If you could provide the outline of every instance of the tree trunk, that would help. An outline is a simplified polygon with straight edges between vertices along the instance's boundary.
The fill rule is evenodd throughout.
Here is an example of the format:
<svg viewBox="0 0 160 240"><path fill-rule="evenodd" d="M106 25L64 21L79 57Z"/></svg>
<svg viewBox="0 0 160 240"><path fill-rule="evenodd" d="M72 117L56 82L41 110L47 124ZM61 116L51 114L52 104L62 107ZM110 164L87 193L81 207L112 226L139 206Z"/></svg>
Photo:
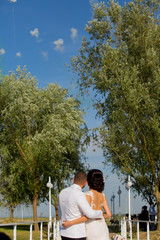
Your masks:
<svg viewBox="0 0 160 240"><path fill-rule="evenodd" d="M36 194L34 194L33 199L33 221L37 221L37 205L38 195ZM34 223L34 229L35 231L39 231L39 227L38 223Z"/></svg>
<svg viewBox="0 0 160 240"><path fill-rule="evenodd" d="M12 222L13 218L13 215L15 208L13 208L12 206L8 208L10 208L10 219Z"/></svg>
<svg viewBox="0 0 160 240"><path fill-rule="evenodd" d="M58 207L58 204L53 205L55 206L56 216L56 220L57 220L61 219L59 217Z"/></svg>
<svg viewBox="0 0 160 240"><path fill-rule="evenodd" d="M157 206L157 221L160 221L160 193L157 189L155 196L156 196ZM157 227L157 231L158 229L160 232L160 223L158 223Z"/></svg>

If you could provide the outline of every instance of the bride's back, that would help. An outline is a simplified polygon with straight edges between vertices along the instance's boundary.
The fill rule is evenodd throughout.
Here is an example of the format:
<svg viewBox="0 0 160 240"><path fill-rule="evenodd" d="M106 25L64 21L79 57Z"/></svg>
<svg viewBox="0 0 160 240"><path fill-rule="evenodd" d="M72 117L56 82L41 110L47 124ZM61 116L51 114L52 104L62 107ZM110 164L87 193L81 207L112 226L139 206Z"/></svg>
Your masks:
<svg viewBox="0 0 160 240"><path fill-rule="evenodd" d="M97 210L98 210L102 209L104 200L104 196L105 198L104 194L92 189L89 190L91 191L86 192L86 196L87 200L92 208L92 209Z"/></svg>

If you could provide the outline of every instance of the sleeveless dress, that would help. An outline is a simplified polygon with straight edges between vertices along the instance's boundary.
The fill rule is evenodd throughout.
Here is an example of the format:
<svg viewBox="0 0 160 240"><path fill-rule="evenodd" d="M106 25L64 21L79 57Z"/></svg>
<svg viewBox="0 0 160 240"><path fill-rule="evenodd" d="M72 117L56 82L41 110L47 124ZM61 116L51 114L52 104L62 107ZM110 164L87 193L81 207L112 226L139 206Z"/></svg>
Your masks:
<svg viewBox="0 0 160 240"><path fill-rule="evenodd" d="M104 218L100 219L97 220L95 219L91 220L88 220L86 223L86 228L87 240L109 240L109 231ZM92 200L91 201L91 206L93 209L97 209L95 202L94 195L95 194L91 191L87 191L89 192L85 192L87 193L85 194L90 196ZM99 207L100 210L102 206L103 208L103 202L105 198L105 196L102 192L103 196L103 201L101 201L101 203Z"/></svg>

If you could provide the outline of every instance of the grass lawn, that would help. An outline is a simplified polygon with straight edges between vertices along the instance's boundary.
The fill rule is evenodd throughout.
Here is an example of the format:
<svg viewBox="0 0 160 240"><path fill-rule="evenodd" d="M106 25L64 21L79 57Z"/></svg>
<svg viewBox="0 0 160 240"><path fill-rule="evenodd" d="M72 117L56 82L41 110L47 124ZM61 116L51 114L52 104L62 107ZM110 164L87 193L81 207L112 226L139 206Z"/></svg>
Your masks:
<svg viewBox="0 0 160 240"><path fill-rule="evenodd" d="M28 230L26 229L27 230L17 228L17 240L29 240L30 238L30 232L28 228ZM13 229L0 228L0 231L6 233L12 240L13 238ZM35 232L33 231L32 235L32 239L35 240L39 240L40 238L40 232ZM43 239L48 239L47 237L47 233L44 232L43 235Z"/></svg>
<svg viewBox="0 0 160 240"><path fill-rule="evenodd" d="M17 233L16 231L17 236L17 240L29 240L30 238L30 225L24 224L24 225L17 225ZM21 219L13 219L13 221L11 222L10 219L6 218L7 219L0 219L0 224L10 223L16 223L16 222L20 223L21 222L23 224L23 222L30 222L34 220L32 219L25 219L22 221ZM13 239L13 226L8 226L4 227L0 227L0 232L4 232L5 233L12 239ZM47 223L46 225L44 222L43 227L43 240L48 239L47 235L48 233ZM40 238L40 231L36 232L33 229L32 234L32 239L35 240L39 240ZM38 219L38 221L45 221L49 219L44 218L46 219L42 218L44 219Z"/></svg>
<svg viewBox="0 0 160 240"><path fill-rule="evenodd" d="M109 228L109 232L110 238L114 235L117 234L121 235L121 232L119 227L117 226L109 225L108 228ZM156 230L157 231L150 231L150 240L160 240L160 231ZM140 231L139 234L139 239L142 240L147 240L147 232L145 231ZM132 236L132 240L137 240L137 233L136 229L133 228ZM129 233L128 231L127 238L129 240L130 240Z"/></svg>

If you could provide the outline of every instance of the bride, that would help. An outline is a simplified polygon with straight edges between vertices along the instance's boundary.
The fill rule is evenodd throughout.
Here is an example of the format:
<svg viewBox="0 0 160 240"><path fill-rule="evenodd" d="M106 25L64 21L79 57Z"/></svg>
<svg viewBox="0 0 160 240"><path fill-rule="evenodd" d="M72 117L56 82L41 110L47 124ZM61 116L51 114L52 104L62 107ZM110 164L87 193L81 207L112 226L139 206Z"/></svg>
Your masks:
<svg viewBox="0 0 160 240"><path fill-rule="evenodd" d="M67 221L63 222L63 226L66 228L71 226L75 224L80 224L78 223L86 222L86 228L87 240L109 240L109 233L108 228L105 221L105 218L110 218L111 216L111 212L109 208L105 194L101 192L104 190L104 181L103 174L100 170L96 169L93 169L88 172L87 179L89 190L86 194L87 201L94 210L101 210L105 211L105 212L102 219L88 219L87 217L83 216L80 218L71 221Z"/></svg>

